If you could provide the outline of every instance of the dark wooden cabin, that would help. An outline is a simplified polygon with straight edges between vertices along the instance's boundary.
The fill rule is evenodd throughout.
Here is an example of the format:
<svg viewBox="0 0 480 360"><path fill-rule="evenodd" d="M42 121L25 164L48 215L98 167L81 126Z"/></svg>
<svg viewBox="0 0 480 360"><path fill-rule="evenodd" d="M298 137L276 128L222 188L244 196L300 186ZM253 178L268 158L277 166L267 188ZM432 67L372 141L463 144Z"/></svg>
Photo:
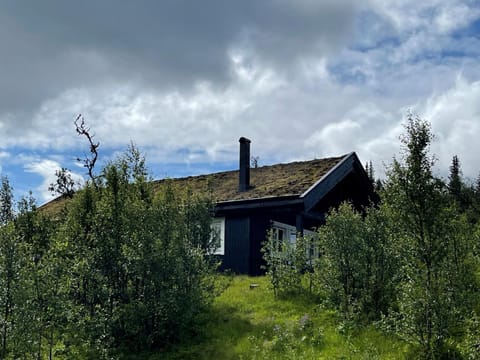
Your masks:
<svg viewBox="0 0 480 360"><path fill-rule="evenodd" d="M220 238L220 245L216 253L222 260L221 269L229 269L236 273L255 275L261 274L262 257L261 246L272 226L287 240L299 233L314 229L324 223L326 214L330 208L334 207L347 200L352 202L358 208L367 204L373 193L373 187L360 161L354 152L342 156L254 168L250 168L250 140L242 137L240 141L240 165L238 170L191 177L173 180L188 185L193 191L209 188L216 202L213 226Z"/></svg>

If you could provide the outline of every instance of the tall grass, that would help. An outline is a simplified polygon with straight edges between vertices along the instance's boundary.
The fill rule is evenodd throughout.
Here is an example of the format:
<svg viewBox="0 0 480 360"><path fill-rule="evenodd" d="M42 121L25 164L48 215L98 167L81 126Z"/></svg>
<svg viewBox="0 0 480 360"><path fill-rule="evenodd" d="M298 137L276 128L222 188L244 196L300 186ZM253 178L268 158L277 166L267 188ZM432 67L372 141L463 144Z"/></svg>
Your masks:
<svg viewBox="0 0 480 360"><path fill-rule="evenodd" d="M224 282L230 282L227 288L216 298L211 311L205 314L201 325L193 329L191 338L179 345L173 346L161 353L130 357L132 359L164 359L168 360L187 359L237 359L241 360L254 359L404 359L408 349L406 344L395 338L383 334L373 327L358 328L348 323L343 322L336 312L325 308L306 297L299 297L292 299L275 299L265 277L234 276L222 278ZM259 286L250 287L254 283Z"/></svg>

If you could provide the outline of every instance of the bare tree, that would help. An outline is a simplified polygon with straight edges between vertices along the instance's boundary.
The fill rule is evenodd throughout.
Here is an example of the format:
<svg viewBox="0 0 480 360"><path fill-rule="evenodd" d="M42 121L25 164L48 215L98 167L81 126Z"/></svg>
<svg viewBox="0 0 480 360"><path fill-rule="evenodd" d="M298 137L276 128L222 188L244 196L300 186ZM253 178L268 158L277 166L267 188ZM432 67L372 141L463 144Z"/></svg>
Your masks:
<svg viewBox="0 0 480 360"><path fill-rule="evenodd" d="M76 127L76 131L78 135L82 135L86 137L89 143L91 156L89 157L87 156L83 159L77 158L78 161L82 161L86 169L87 167L88 175L96 188L96 178L94 174L94 169L96 162L98 158L98 148L100 144L99 141L95 143L93 139L96 136L93 134L91 134L90 128L86 126L83 116L79 114L74 122Z"/></svg>

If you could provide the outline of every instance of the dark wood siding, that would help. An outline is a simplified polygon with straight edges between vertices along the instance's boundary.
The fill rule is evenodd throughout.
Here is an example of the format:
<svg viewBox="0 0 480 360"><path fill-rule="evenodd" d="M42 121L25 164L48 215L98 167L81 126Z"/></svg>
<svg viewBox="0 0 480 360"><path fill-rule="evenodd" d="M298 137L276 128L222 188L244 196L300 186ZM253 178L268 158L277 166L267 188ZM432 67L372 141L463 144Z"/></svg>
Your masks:
<svg viewBox="0 0 480 360"><path fill-rule="evenodd" d="M225 222L225 254L222 266L223 269L227 269L236 273L249 274L250 252L250 216L236 216L234 217L226 217Z"/></svg>
<svg viewBox="0 0 480 360"><path fill-rule="evenodd" d="M256 210L250 217L250 262L249 273L251 275L260 275L265 273L265 270L261 268L264 264L263 255L261 251L262 244L266 240L272 221L281 222L295 227L296 215L302 210L294 207L283 207L285 208L271 209L263 211Z"/></svg>
<svg viewBox="0 0 480 360"><path fill-rule="evenodd" d="M251 221L251 227L250 250L250 264L249 275L260 275L266 271L260 268L264 263L262 256L261 249L263 242L266 240L268 231L270 227L270 220L268 215L258 212L252 216Z"/></svg>
<svg viewBox="0 0 480 360"><path fill-rule="evenodd" d="M338 207L342 202L347 201L351 202L357 210L361 210L363 206L368 205L371 201L375 201L373 192L364 190L372 186L365 181L363 185L358 176L353 172L352 172L337 184L338 185L323 198L313 207L312 211L327 213L332 208Z"/></svg>
<svg viewBox="0 0 480 360"><path fill-rule="evenodd" d="M264 263L261 251L262 244L265 240L272 221L276 221L296 227L298 232L304 229L311 230L320 226L325 222L325 215L331 207L336 207L343 201L351 201L358 209L369 203L369 199L373 193L373 189L364 170L356 155L354 153L338 164L326 178L318 182L303 196L291 195L278 197L243 200L219 203L216 207L216 216L225 216L225 255L223 259L222 269L230 269L236 273L255 275L261 274L265 271L261 267Z"/></svg>

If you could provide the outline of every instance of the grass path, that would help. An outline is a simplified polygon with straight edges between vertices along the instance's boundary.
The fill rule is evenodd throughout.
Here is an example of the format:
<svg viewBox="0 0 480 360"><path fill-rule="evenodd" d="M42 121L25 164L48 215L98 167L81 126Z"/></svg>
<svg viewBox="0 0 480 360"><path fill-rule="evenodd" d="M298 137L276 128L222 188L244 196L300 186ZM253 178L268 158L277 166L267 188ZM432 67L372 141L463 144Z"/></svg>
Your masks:
<svg viewBox="0 0 480 360"><path fill-rule="evenodd" d="M407 348L405 344L397 339L387 337L371 327L353 330L344 325L334 311L325 309L305 298L297 298L293 300L275 300L268 286L268 280L264 277L234 276L224 292L215 299L211 313L207 314L203 326L197 329L197 334L187 342L149 359L184 359L226 359L347 359L403 359ZM258 287L250 288L251 283L258 284Z"/></svg>

